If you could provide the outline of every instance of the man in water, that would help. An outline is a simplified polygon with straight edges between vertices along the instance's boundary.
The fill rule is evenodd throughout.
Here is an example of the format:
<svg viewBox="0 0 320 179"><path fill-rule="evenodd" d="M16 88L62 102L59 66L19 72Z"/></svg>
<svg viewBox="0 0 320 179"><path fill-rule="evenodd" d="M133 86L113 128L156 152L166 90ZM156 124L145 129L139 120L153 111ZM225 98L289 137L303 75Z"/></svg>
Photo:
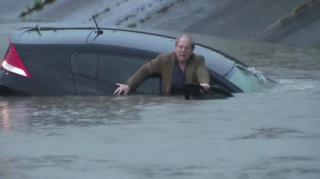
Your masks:
<svg viewBox="0 0 320 179"><path fill-rule="evenodd" d="M200 84L205 91L210 89L210 77L208 72L205 66L204 58L200 56L193 53L195 46L195 44L191 36L184 34L176 39L175 47L175 51L167 54L161 54L151 61L145 64L132 76L128 80L126 84L116 83L118 87L114 92L115 95L127 94L131 91L133 91L148 77L155 75L160 75L162 79L162 92L167 95L183 94L183 90L184 84Z"/></svg>

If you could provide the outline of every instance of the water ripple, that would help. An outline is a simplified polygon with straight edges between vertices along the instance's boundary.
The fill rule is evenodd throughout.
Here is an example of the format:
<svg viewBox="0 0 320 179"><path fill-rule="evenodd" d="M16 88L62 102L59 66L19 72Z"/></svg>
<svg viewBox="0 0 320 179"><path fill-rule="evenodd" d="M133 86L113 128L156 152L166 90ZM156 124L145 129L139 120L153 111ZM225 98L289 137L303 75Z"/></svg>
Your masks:
<svg viewBox="0 0 320 179"><path fill-rule="evenodd" d="M320 136L312 134L309 134L295 129L285 128L275 127L271 127L273 128L261 128L255 129L253 133L237 137L233 137L229 139L232 140L237 140L256 139L271 139L288 138L319 138Z"/></svg>

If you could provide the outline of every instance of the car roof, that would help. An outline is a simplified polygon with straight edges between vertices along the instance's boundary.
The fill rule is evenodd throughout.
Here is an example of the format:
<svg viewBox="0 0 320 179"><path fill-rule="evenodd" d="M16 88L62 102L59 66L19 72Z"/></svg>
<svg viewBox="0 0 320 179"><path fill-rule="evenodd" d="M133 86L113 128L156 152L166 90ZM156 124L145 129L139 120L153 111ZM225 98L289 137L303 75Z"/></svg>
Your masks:
<svg viewBox="0 0 320 179"><path fill-rule="evenodd" d="M19 44L85 44L92 44L105 45L125 47L139 49L143 50L148 49L158 53L168 52L174 48L174 44L175 38L173 37L150 33L126 29L116 28L101 28L104 34L97 36L96 31L98 30L94 27L43 27L37 26L35 27L26 27L19 29L17 33L13 34L9 38L11 42Z"/></svg>
<svg viewBox="0 0 320 179"><path fill-rule="evenodd" d="M39 45L45 44L62 45L66 44L83 45L102 45L135 49L153 52L154 54L167 53L174 50L175 41L175 37L152 33L116 27L117 28L100 28L104 32L100 35L96 32L100 30L95 27L85 26L71 27L65 26L41 26L43 27L37 26L31 27L20 28L17 33L11 35L9 39L11 43ZM205 55L206 62L209 67L224 77L233 67L235 63L234 62L242 63L236 59L215 49L199 44L196 45L203 47L202 49L196 47L195 52L204 52L210 50L217 52L211 58ZM203 53L199 54L203 56Z"/></svg>
<svg viewBox="0 0 320 179"><path fill-rule="evenodd" d="M85 44L89 34L93 31L92 28L72 28L50 27L40 27L36 26L38 27L26 27L19 29L16 33L12 34L11 34L9 38L10 42L20 44Z"/></svg>
<svg viewBox="0 0 320 179"><path fill-rule="evenodd" d="M133 48L141 50L145 50L147 49L156 53L163 53L172 51L174 48L175 40L176 39L172 37L149 33L129 30L108 29L104 29L102 35L97 36L96 32L94 31L91 33L87 41L87 44L95 44L108 45L125 47L129 48Z"/></svg>

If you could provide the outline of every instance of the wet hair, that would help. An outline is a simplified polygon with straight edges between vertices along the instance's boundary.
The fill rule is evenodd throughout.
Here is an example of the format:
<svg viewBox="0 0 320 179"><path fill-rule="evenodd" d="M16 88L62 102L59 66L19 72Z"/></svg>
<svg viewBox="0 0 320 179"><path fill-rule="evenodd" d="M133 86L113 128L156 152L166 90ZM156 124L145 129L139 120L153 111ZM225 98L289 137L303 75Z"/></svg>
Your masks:
<svg viewBox="0 0 320 179"><path fill-rule="evenodd" d="M196 44L195 43L192 37L188 34L183 34L179 36L176 38L175 46L177 46L178 43L181 38L186 38L190 40L192 49L194 49Z"/></svg>

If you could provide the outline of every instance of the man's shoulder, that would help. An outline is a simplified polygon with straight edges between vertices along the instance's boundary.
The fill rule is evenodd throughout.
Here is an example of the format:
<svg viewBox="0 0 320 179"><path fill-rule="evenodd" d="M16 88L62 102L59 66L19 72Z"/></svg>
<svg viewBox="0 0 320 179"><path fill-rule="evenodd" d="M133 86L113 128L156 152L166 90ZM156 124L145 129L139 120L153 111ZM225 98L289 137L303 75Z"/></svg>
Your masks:
<svg viewBox="0 0 320 179"><path fill-rule="evenodd" d="M175 58L175 54L173 53L161 53L163 54L159 54L156 58L155 60L161 63L165 63L163 64L170 63L172 60L173 62Z"/></svg>

